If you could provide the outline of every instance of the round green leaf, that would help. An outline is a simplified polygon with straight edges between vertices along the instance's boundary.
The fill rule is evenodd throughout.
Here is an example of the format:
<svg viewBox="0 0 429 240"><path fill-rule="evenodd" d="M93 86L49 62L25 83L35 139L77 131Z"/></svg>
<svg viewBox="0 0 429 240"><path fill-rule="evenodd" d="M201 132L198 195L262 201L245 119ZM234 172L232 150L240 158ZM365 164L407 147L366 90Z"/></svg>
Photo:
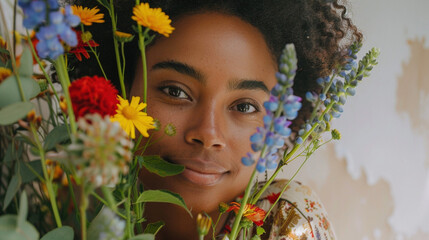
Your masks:
<svg viewBox="0 0 429 240"><path fill-rule="evenodd" d="M12 104L0 110L0 125L9 125L14 123L26 116L33 108L33 104L29 102L19 102ZM0 97L1 99L1 94Z"/></svg>
<svg viewBox="0 0 429 240"><path fill-rule="evenodd" d="M22 101L20 93L15 75L11 75L3 81L0 85L0 108L3 108L11 104ZM40 93L40 88L37 82L33 79L29 77L24 76L20 76L21 85L25 96L26 100L28 100L36 96Z"/></svg>
<svg viewBox="0 0 429 240"><path fill-rule="evenodd" d="M33 225L32 225L27 221L25 221L19 228L17 225L17 216L15 215L4 215L0 217L0 235L2 240L38 240L39 238L39 234Z"/></svg>
<svg viewBox="0 0 429 240"><path fill-rule="evenodd" d="M64 227L57 228L49 232L40 239L41 240L59 240L57 239L66 240L73 240L74 236L74 232L72 228L68 226L62 226Z"/></svg>

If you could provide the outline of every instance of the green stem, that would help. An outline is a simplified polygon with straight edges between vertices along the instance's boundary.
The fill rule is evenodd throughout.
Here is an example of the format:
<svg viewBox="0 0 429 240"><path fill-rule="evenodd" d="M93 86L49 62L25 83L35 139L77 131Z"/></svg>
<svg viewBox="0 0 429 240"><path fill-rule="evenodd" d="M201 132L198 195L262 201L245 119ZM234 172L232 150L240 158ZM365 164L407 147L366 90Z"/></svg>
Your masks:
<svg viewBox="0 0 429 240"><path fill-rule="evenodd" d="M82 240L86 240L87 238L87 226L86 215L86 211L88 204L88 200L86 195L86 191L84 185L82 185L81 194L80 212L81 218L81 228Z"/></svg>
<svg viewBox="0 0 429 240"><path fill-rule="evenodd" d="M248 201L251 190L253 183L254 180L257 175L256 166L253 171L245 191L243 198L241 202L241 205L239 210L234 221L230 235L230 240L235 240L237 237L239 231L239 227L244 211L244 209Z"/></svg>
<svg viewBox="0 0 429 240"><path fill-rule="evenodd" d="M143 73L143 98L143 102L146 103L147 103L147 68L145 50L145 46L144 41L145 37L149 31L150 29L148 28L147 27L143 33L140 25L138 25L139 41L139 48L141 53L141 57ZM146 109L145 107L144 112L147 112L147 108Z"/></svg>
<svg viewBox="0 0 429 240"><path fill-rule="evenodd" d="M214 225L212 225L213 232L212 230L213 238L213 240L215 240L215 236L216 228L217 225L220 220L221 217L223 213L219 213L219 215Z"/></svg>
<svg viewBox="0 0 429 240"><path fill-rule="evenodd" d="M99 57L94 48L89 44L88 45L91 51L94 55L94 56L96 59L96 60L105 79L108 79L103 67L102 66L101 61L100 63Z"/></svg>
<svg viewBox="0 0 429 240"><path fill-rule="evenodd" d="M71 195L73 203L75 207L75 209L78 205L75 194L74 193L73 187L72 184L71 179L68 173L66 173L66 175L68 183L69 191ZM79 211L76 211L77 216L79 219Z"/></svg>
<svg viewBox="0 0 429 240"><path fill-rule="evenodd" d="M30 123L30 126L32 134L40 154L42 169L46 185L48 192L48 197L50 201L55 220L56 221L57 227L62 227L62 224L57 205L56 200L56 195L55 195L53 190L52 181L47 172L47 168L46 164L45 153L34 125L33 123Z"/></svg>
<svg viewBox="0 0 429 240"><path fill-rule="evenodd" d="M75 120L75 116L73 111L72 104L69 92L69 88L70 82L69 77L67 72L67 68L65 64L63 55L62 55L58 57L58 58L55 62L55 67L57 71L59 80L62 86L67 105L67 110L72 134L71 136L73 139L73 135L77 132L77 128Z"/></svg>
<svg viewBox="0 0 429 240"><path fill-rule="evenodd" d="M127 216L126 220L127 226L128 238L130 238L134 235L132 233L131 218L131 208L130 210L131 204L131 192L129 188L127 191L127 198L125 204L126 212Z"/></svg>
<svg viewBox="0 0 429 240"><path fill-rule="evenodd" d="M115 37L115 33L117 30L116 15L115 17L114 9L113 0L111 0L110 3L110 7L109 12L112 22L113 39L116 62L121 89L121 93L123 98L126 99L126 91L124 83L124 73L122 72L121 59L119 52L119 47L117 39Z"/></svg>

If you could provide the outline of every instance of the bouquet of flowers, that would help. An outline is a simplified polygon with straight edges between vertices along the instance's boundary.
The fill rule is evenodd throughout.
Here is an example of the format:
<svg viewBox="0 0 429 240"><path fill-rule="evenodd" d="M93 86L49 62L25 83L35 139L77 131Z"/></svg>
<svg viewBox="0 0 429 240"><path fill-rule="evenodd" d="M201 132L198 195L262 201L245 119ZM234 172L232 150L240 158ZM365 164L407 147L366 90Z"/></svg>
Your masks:
<svg viewBox="0 0 429 240"><path fill-rule="evenodd" d="M98 0L99 4L107 10L112 23L113 41L118 75L121 85L120 92L110 83L98 58L96 42L85 28L90 25L104 22L105 16L96 8L91 9L74 5L61 7L57 0L16 0L14 7L14 18L19 11L23 16L24 34L7 28L3 10L7 6L0 5L2 22L0 44L0 126L1 142L0 161L1 165L0 206L3 214L0 218L0 234L7 239L56 239L60 236L64 239L72 239L76 236L82 239L152 239L163 226L163 222L150 223L143 229L145 203L156 202L175 204L190 212L181 196L168 190L143 190L142 184L138 181L139 169L144 168L163 177L179 174L184 170L184 166L168 162L157 156L143 155L147 145L156 140L151 138L151 131L162 131L166 137L175 135L175 127L169 124L164 125L146 113L147 93L147 77L145 48L154 38L156 33L168 37L174 29L168 16L159 9L153 9L137 0L133 12L135 34L118 32L114 5L112 0ZM314 107L310 118L302 127L297 136L293 136L289 127L304 100L294 95L292 89L297 63L294 46L290 44L285 47L276 77L279 83L271 90L271 98L263 104L267 113L263 120L264 126L259 127L250 139L253 152L242 158L243 165L255 167L241 202L221 203L219 217L225 212L233 212L236 216L231 231L225 238L236 239L241 231L246 238L258 239L264 230L259 227L269 213L257 208L255 204L283 167L300 157L304 158L302 166L313 152L324 144L321 137L324 132L331 132L331 139L340 139L339 131L330 129L330 119L339 117L348 96L354 96L357 84L367 76L376 62L379 53L378 49L371 49L359 62L356 55L361 47L361 43L355 43L349 51L347 63L336 68L331 75L317 79L317 83L322 87L322 93L308 92L306 98ZM144 87L142 100L136 96L127 96L124 82L125 62L123 46L137 36L142 62ZM84 62L83 57L95 57L104 76L87 76L71 81L68 72L72 67L67 59L74 58ZM216 224L207 216L201 213L196 220L199 235L202 239ZM263 186L255 184L256 175L268 169L275 170ZM52 66L55 71L54 76L48 71ZM90 204L89 198L95 199L96 204ZM250 231L255 225L257 231Z"/></svg>

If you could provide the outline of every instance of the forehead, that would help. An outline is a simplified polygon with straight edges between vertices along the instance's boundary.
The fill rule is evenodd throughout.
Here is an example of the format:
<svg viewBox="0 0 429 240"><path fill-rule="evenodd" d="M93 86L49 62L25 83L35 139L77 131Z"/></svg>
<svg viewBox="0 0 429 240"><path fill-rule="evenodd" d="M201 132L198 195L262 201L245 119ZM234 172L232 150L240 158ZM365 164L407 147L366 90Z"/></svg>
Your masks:
<svg viewBox="0 0 429 240"><path fill-rule="evenodd" d="M210 75L212 73L220 74L227 78L245 78L258 79L267 81L267 85L271 87L275 81L273 72L276 70L276 65L273 57L267 46L263 36L256 28L236 17L219 13L201 13L182 17L172 24L176 28L169 38L159 38L153 45L148 48L147 54L149 67L161 61L171 60L183 62L200 70Z"/></svg>

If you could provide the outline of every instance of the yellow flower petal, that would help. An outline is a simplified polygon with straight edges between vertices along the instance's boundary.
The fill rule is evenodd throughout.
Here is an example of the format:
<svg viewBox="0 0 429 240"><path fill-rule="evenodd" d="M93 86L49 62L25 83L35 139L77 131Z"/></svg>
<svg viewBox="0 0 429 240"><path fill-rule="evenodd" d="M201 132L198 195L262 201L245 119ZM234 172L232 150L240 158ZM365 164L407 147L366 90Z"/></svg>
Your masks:
<svg viewBox="0 0 429 240"><path fill-rule="evenodd" d="M93 23L104 23L104 14L102 13L97 13L100 11L97 7L93 8L89 8L80 6L72 5L74 6L71 6L73 13L74 14L80 17L81 21L81 23L87 26L93 25L91 24Z"/></svg>
<svg viewBox="0 0 429 240"><path fill-rule="evenodd" d="M135 138L135 127L144 137L148 137L149 135L147 131L155 128L153 118L149 116L145 113L141 111L146 107L146 103L140 103L140 97L133 96L130 103L126 100L119 96L118 97L119 101L118 108L115 115L111 119L111 121L117 121L127 134L133 139Z"/></svg>
<svg viewBox="0 0 429 240"><path fill-rule="evenodd" d="M150 8L148 3L141 3L133 8L133 14L132 19L136 21L140 25L146 27L167 37L171 34L174 29L171 25L171 21L168 16L159 8Z"/></svg>

